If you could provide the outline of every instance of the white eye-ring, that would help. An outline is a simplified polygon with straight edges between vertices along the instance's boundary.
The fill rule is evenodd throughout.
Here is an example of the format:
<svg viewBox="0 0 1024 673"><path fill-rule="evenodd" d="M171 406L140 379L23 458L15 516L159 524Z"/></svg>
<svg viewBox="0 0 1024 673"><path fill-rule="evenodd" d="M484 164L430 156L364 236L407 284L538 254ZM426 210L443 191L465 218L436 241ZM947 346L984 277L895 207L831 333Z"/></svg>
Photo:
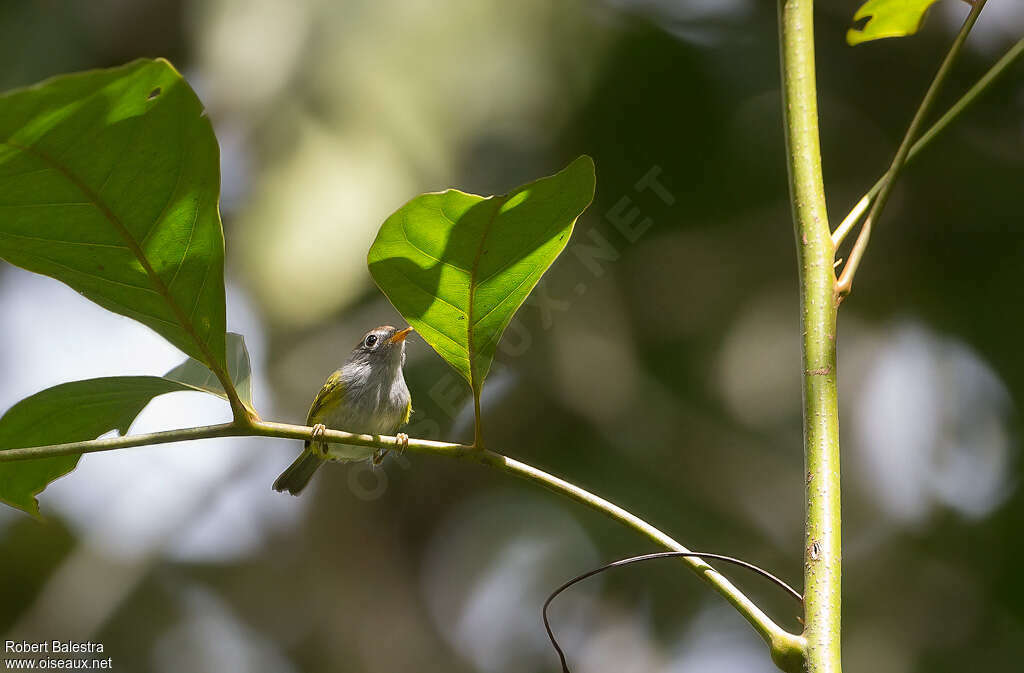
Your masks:
<svg viewBox="0 0 1024 673"><path fill-rule="evenodd" d="M372 348L377 344L378 338L376 334L370 334L365 338L364 345L367 348Z"/></svg>

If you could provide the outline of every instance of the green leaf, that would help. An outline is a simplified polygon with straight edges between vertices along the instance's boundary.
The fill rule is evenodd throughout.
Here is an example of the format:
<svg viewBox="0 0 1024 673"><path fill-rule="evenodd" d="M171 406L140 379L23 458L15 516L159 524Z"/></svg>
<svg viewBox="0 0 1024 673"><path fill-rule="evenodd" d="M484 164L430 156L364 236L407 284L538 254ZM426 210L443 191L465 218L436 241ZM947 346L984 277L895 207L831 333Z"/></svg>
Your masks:
<svg viewBox="0 0 1024 673"><path fill-rule="evenodd" d="M559 173L522 186L503 196L482 197L454 190L417 196L385 220L368 254L369 270L377 285L418 333L469 382L477 396L489 370L498 341L508 323L547 269L566 246L576 220L592 200L595 187L594 165L589 156L581 156Z"/></svg>
<svg viewBox="0 0 1024 673"><path fill-rule="evenodd" d="M105 308L146 324L190 356L222 370L225 365L225 306L223 272L224 247L219 212L219 148L201 103L179 73L166 61L139 60L121 67L56 77L35 86L0 95L0 256L17 266L57 278Z"/></svg>
<svg viewBox="0 0 1024 673"><path fill-rule="evenodd" d="M228 373L243 403L252 410L251 375L249 354L243 336L232 332L227 332L227 361ZM228 399L218 379L208 367L191 357L185 361L165 374L164 378L184 384L196 389Z"/></svg>
<svg viewBox="0 0 1024 673"><path fill-rule="evenodd" d="M192 389L185 385L158 377L146 376L126 376L91 379L62 384L45 390L22 400L9 409L0 419L0 450L91 440L112 430L124 435L136 417L154 397L166 393ZM0 463L0 501L36 516L40 514L35 496L51 482L75 469L81 454Z"/></svg>
<svg viewBox="0 0 1024 673"><path fill-rule="evenodd" d="M849 29L846 37L848 44L852 46L863 42L885 38L900 37L916 33L922 22L925 11L938 0L868 0L859 8L854 16L854 22L871 17L861 29Z"/></svg>

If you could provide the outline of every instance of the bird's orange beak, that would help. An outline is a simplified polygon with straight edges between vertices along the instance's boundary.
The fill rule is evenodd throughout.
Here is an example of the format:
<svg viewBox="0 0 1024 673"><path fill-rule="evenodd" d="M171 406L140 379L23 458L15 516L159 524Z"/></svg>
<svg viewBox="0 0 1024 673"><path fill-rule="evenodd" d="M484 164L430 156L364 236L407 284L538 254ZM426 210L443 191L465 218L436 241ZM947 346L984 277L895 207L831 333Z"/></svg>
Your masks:
<svg viewBox="0 0 1024 673"><path fill-rule="evenodd" d="M389 343L399 343L405 340L409 334L414 331L412 327L409 327L398 331L389 339Z"/></svg>

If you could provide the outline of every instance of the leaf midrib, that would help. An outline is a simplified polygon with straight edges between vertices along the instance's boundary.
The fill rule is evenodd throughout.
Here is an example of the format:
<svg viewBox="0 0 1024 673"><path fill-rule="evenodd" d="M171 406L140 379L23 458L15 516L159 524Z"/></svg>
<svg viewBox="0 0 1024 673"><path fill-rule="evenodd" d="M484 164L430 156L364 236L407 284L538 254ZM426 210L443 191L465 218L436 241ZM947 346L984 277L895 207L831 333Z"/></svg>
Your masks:
<svg viewBox="0 0 1024 673"><path fill-rule="evenodd" d="M475 394L479 394L478 383L476 379L476 353L474 343L474 325L475 299L477 287L476 279L481 258L490 233L501 209L511 195L506 195L490 197L494 204L494 208L485 226L470 270L469 287L469 303L466 322L467 330L467 341L469 361L470 384Z"/></svg>
<svg viewBox="0 0 1024 673"><path fill-rule="evenodd" d="M203 355L206 363L219 379L223 373L219 364L214 357L208 346L199 336L190 318L186 318L182 309L173 298L167 286L163 283L138 243L120 220L100 197L74 173L34 146L21 145L8 139L0 142L16 150L33 155L61 174L85 196L90 202L108 221L122 237L149 277L157 292L170 307L183 330L191 337ZM197 296L197 303L202 298Z"/></svg>

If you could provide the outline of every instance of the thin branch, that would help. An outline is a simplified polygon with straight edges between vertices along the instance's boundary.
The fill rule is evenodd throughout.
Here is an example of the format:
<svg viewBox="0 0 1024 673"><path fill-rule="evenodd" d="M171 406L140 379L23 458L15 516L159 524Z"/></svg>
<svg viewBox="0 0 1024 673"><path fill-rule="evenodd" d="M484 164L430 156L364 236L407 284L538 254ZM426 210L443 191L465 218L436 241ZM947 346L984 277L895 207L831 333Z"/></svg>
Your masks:
<svg viewBox="0 0 1024 673"><path fill-rule="evenodd" d="M775 575L755 565L737 558L714 553L702 552L661 552L636 556L611 562L577 576L561 585L551 593L543 605L542 610L542 619L550 641L559 656L563 673L570 673L563 650L558 644L551 627L548 615L548 608L556 597L572 586L586 579L614 568L652 560L667 558L685 558L692 557L717 560L743 567L769 580L785 591L801 605L803 600L801 594Z"/></svg>
<svg viewBox="0 0 1024 673"><path fill-rule="evenodd" d="M869 192L862 197L844 219L831 235L833 247L837 250L851 230L854 228L873 201L877 191L876 187L879 188L885 179L884 175L876 183Z"/></svg>
<svg viewBox="0 0 1024 673"><path fill-rule="evenodd" d="M904 164L906 166L961 114L972 104L1019 58L1024 54L1024 37L1009 49L960 99L913 144ZM834 247L838 248L879 192L888 176L886 172L857 203L832 235Z"/></svg>
<svg viewBox="0 0 1024 673"><path fill-rule="evenodd" d="M566 481L526 464L488 450L481 451L474 449L459 456L483 463L540 485L550 490L570 498L617 520L647 537L658 544L675 552L692 553L686 547L645 521L620 507ZM779 627L755 604L728 580L711 566L698 558L689 558L684 560L690 568L738 611L766 641L774 661L803 661L804 639Z"/></svg>
<svg viewBox="0 0 1024 673"><path fill-rule="evenodd" d="M242 425L236 422L76 442L14 449L0 449L0 463L60 456L73 455L210 438L246 436L310 440L312 432L312 427L262 421ZM360 434L328 429L322 436L327 440L335 443L378 448L394 448L399 445L397 437ZM419 453L435 453L458 456L476 450L473 446L417 439L408 439L408 449Z"/></svg>
<svg viewBox="0 0 1024 673"><path fill-rule="evenodd" d="M569 482L529 465L490 450L468 445L409 438L405 447L409 452L440 455L477 462L527 480L578 502L621 522L662 546L676 552L693 553L662 531L622 508ZM152 433L36 447L0 450L0 463L65 455L97 452L207 438L240 436L273 437L301 440L311 439L312 427L263 421L247 423L236 422ZM727 579L699 558L690 558L686 564L740 612L769 645L773 658L779 656L789 659L802 656L803 640L779 626ZM379 448L395 448L399 441L397 437L360 434L328 429L322 437L332 443Z"/></svg>
<svg viewBox="0 0 1024 673"><path fill-rule="evenodd" d="M910 160L923 149L953 121L981 96L1014 62L1024 54L1024 37L1016 43L927 131L920 138L913 146L907 159Z"/></svg>
<svg viewBox="0 0 1024 673"><path fill-rule="evenodd" d="M68 443L22 448L0 449L0 463L107 451L120 449L210 438L235 436L252 435L244 426L233 422L223 424L188 428Z"/></svg>
<svg viewBox="0 0 1024 673"><path fill-rule="evenodd" d="M975 0L970 11L926 93L906 132L889 169L885 175L845 266L837 281L837 290L840 296L848 295L852 288L852 282L869 242L873 226L883 210L900 171L906 162L914 142L942 86L987 0Z"/></svg>

